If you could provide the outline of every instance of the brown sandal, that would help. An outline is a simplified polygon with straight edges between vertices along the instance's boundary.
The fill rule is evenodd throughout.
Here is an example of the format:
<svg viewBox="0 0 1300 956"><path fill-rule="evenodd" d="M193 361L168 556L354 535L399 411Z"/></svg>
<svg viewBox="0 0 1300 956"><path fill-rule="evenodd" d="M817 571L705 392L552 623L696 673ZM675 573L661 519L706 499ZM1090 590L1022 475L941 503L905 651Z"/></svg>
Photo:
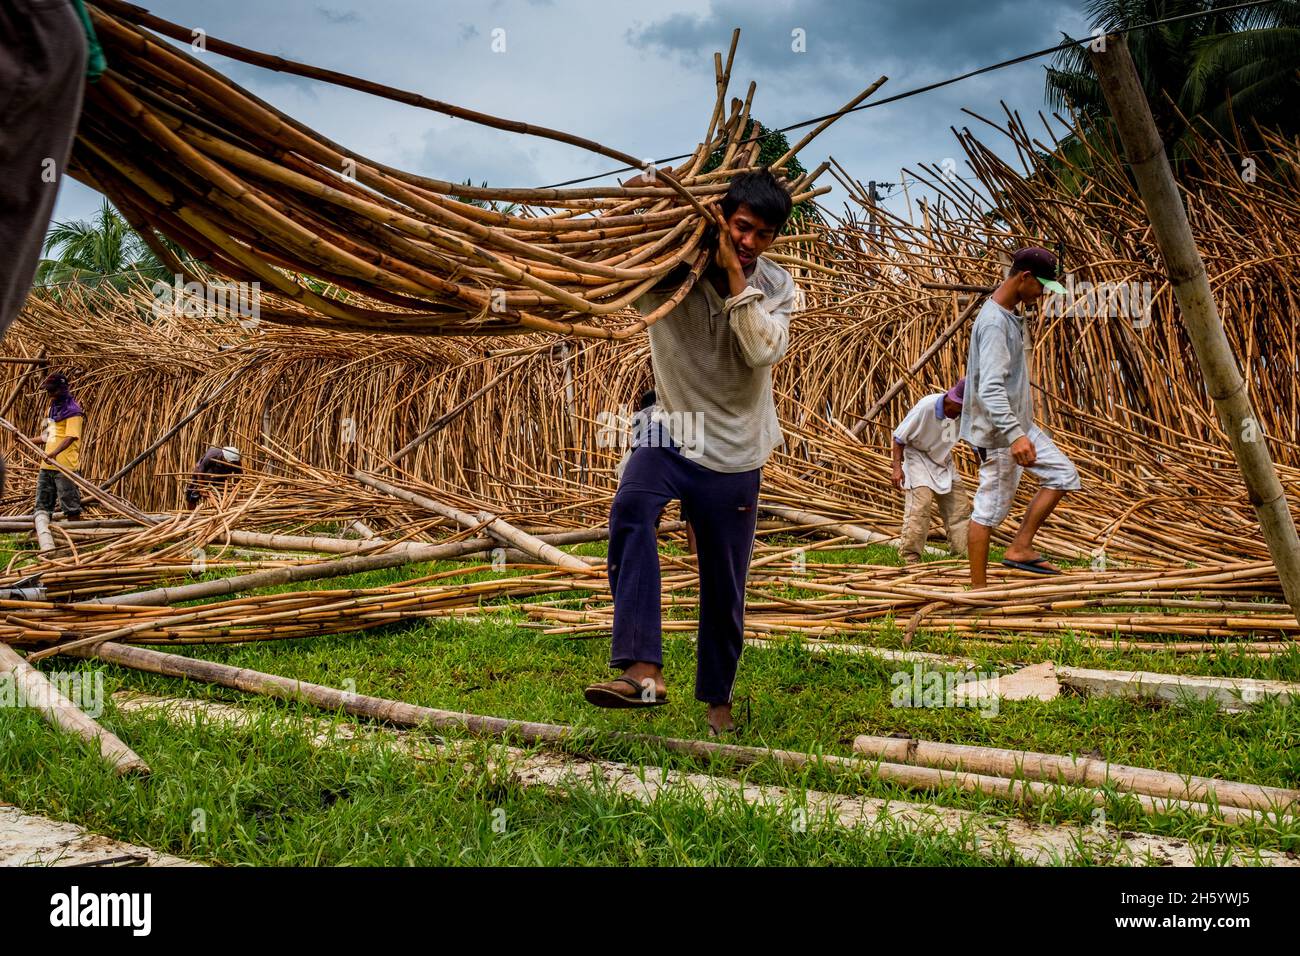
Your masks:
<svg viewBox="0 0 1300 956"><path fill-rule="evenodd" d="M634 689L634 695L622 694L600 684L593 684L585 689L584 696L588 703L598 707L613 709L637 709L661 706L667 703L667 694L658 694L653 687L647 688L634 679L626 676L619 676L606 683L622 682Z"/></svg>

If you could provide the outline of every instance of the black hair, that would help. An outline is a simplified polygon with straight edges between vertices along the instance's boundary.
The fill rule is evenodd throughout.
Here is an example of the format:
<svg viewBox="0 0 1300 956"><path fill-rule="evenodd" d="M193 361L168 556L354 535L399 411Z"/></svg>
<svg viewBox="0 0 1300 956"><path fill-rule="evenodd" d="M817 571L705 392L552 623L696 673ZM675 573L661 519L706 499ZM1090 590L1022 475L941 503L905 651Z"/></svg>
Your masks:
<svg viewBox="0 0 1300 956"><path fill-rule="evenodd" d="M769 170L763 169L738 175L731 180L728 190L721 202L723 218L728 220L740 205L746 205L766 224L779 232L785 226L793 207L791 196Z"/></svg>
<svg viewBox="0 0 1300 956"><path fill-rule="evenodd" d="M652 389L647 391L640 397L639 410L644 410L656 404L657 398L655 390Z"/></svg>

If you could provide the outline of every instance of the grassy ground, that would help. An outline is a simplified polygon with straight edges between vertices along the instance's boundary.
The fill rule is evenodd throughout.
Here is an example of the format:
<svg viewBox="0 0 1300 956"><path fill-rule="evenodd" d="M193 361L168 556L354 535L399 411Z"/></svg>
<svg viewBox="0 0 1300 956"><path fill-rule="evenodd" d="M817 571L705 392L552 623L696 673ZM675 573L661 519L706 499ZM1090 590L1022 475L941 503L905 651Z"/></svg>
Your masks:
<svg viewBox="0 0 1300 956"><path fill-rule="evenodd" d="M102 721L129 741L155 770L147 784L114 780L81 746L59 737L29 712L0 709L0 800L165 851L228 864L485 864L512 863L644 864L966 864L979 862L967 840L844 831L813 819L801 833L782 810L758 811L739 803L706 809L697 799L665 798L648 807L602 791L564 796L516 786L478 760L417 760L368 748L320 752L278 722L244 729L208 725L184 729L141 714L119 713L110 706ZM913 667L855 655L818 655L791 638L771 648L746 650L737 687L743 743L848 755L855 735L905 732L926 739L1063 753L1097 752L1110 761L1279 786L1300 785L1300 709L1270 702L1230 716L1207 704L1167 705L1066 695L1052 702L1002 702L995 715L972 708L895 707L890 696ZM599 711L584 704L580 688L607 673L608 638L574 640L522 627L522 615L510 613L482 622L427 620L363 633L307 640L189 649L195 656L428 706L498 716L683 737L704 736L704 708L692 699L694 645L688 638L668 638L665 649L670 703L652 712ZM983 671L1008 662L1050 659L1080 666L1300 680L1300 652L1262 659L1227 653L1208 655L1141 654L1084 648L1068 634L1053 640L1024 639L972 653L951 635L921 631L913 648L975 657ZM1113 826L1187 838L1210 864L1230 845L1300 851L1300 825L1230 828L1179 814L1144 817L1130 799L1115 795L1105 813ZM1006 804L956 791L922 794L868 778L760 764L742 772L753 782L934 802L997 814L1014 813ZM237 702L271 718L297 708L225 690L107 667L105 687ZM740 776L739 768L705 764L649 745L604 745L600 757ZM1063 796L1020 815L1044 822L1090 822L1092 808ZM373 586L456 567L439 564L385 571L329 583L330 587ZM809 560L898 562L892 549L875 547L809 555ZM886 623L878 643L898 647L899 630ZM574 551L599 555L603 546L586 544ZM194 831L196 809L207 829Z"/></svg>
<svg viewBox="0 0 1300 956"><path fill-rule="evenodd" d="M0 796L23 807L124 839L200 860L231 865L856 865L976 863L977 857L956 840L912 838L905 834L847 831L810 816L802 833L783 809L758 810L737 802L707 808L700 799L661 800L647 807L604 791L577 791L566 797L518 786L488 768L485 759L417 760L372 748L320 750L273 722L237 728L208 724L182 729L160 719L136 715L108 721L150 760L154 773L147 783L113 779L81 748L48 732L37 716L23 713L0 715L0 736L7 740L0 762Z"/></svg>

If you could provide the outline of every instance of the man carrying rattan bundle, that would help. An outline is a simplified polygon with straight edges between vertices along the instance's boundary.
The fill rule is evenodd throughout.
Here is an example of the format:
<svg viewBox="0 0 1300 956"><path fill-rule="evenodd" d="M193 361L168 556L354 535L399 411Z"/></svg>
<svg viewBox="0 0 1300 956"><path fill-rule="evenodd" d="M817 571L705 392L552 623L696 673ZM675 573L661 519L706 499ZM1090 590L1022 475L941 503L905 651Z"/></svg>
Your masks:
<svg viewBox="0 0 1300 956"><path fill-rule="evenodd" d="M965 381L963 377L949 390L928 395L913 407L894 431L892 444L892 479L894 486L905 491L905 510L899 550L907 565L921 560L936 507L942 516L951 553L960 557L966 554L970 504L966 490L954 466L952 450L958 440L959 420L964 402Z"/></svg>
<svg viewBox="0 0 1300 956"><path fill-rule="evenodd" d="M0 250L0 337L16 318L27 296L40 257L50 218L75 136L86 76L96 81L106 65L82 0L50 3L27 0L0 0Z"/></svg>
<svg viewBox="0 0 1300 956"><path fill-rule="evenodd" d="M1014 310L1040 301L1045 289L1060 294L1066 292L1057 279L1057 258L1045 248L1031 247L1015 252L1007 277L985 301L974 322L968 354L966 399L962 411L961 438L971 443L980 459L979 484L974 500L968 536L971 587L975 589L985 588L990 534L1008 515L1023 472L1028 469L1041 483L1029 505L1017 533L1005 551L1003 566L1039 574L1060 574L1059 569L1033 548L1033 538L1039 528L1068 492L1082 488L1077 470L1046 433L1034 424L1023 317Z"/></svg>
<svg viewBox="0 0 1300 956"><path fill-rule="evenodd" d="M82 0L60 3L0 0L0 251L0 339L17 316L29 292L76 131L86 77L96 81L106 68L104 58ZM4 491L5 461L0 455L0 496Z"/></svg>
<svg viewBox="0 0 1300 956"><path fill-rule="evenodd" d="M618 678L586 687L585 697L593 706L647 709L667 702L662 663L661 590L656 519L669 500L681 500L694 528L699 564L699 625L695 698L706 703L710 736L733 730L732 692L743 644L744 595L755 530L762 465L783 439L772 396L771 366L785 354L797 289L789 273L761 256L783 228L793 207L789 194L769 171L764 170L735 176L715 215L718 242L710 269L675 308L648 329L657 398L650 427L643 430L622 474L611 512L608 572L615 606L610 666L623 672ZM643 315L654 310L670 293L651 291L635 303ZM639 177L626 185L644 185Z"/></svg>

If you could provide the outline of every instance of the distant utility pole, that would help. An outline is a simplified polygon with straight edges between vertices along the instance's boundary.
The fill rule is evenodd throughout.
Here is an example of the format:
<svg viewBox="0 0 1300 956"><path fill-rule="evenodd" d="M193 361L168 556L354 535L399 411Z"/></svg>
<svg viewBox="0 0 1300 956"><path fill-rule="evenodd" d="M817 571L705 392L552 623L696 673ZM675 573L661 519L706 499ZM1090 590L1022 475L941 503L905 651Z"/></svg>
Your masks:
<svg viewBox="0 0 1300 956"><path fill-rule="evenodd" d="M1235 356L1228 341L1170 164L1123 36L1110 35L1093 42L1090 57L1120 137L1166 267L1181 315L1220 423L1229 440L1287 601L1300 620L1300 542L1287 500Z"/></svg>
<svg viewBox="0 0 1300 956"><path fill-rule="evenodd" d="M885 197L880 194L877 187L881 186L888 189L893 187L893 183L878 183L874 180L868 181L868 196L870 200L870 205L868 206L869 224L869 234L874 236L876 228L876 221L875 208L879 201Z"/></svg>

